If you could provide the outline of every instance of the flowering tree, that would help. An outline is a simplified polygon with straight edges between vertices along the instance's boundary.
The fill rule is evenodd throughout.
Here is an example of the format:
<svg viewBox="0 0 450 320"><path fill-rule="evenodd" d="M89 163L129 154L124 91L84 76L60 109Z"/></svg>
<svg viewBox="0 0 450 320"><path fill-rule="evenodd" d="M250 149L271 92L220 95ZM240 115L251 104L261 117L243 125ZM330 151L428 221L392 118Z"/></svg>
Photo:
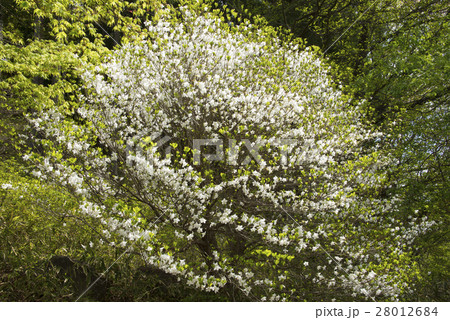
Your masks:
<svg viewBox="0 0 450 320"><path fill-rule="evenodd" d="M401 222L394 218L395 201L380 197L386 186L385 170L390 161L378 153L375 146L378 134L367 130L360 124L361 112L333 85L319 56L297 44L283 44L273 30L243 22L237 26L223 22L218 13L207 13L200 4L174 11L160 10L158 19L148 24L147 37L126 45L110 56L107 62L84 73L84 97L76 111L68 111L62 107L45 107L29 119L38 133L42 151L25 156L39 162L36 175L55 180L70 189L80 199L79 213L98 219L103 226L104 241L140 253L147 263L175 276L188 285L207 291L237 295L237 299L263 300L376 299L394 299L406 289L414 272L407 247L427 223Z"/></svg>

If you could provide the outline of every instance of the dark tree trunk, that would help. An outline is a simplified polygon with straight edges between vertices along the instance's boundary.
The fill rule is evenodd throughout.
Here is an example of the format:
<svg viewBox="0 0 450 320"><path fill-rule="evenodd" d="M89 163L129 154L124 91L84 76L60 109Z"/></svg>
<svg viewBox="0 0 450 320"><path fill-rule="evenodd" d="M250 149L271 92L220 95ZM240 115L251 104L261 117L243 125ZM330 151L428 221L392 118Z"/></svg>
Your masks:
<svg viewBox="0 0 450 320"><path fill-rule="evenodd" d="M4 43L3 42L3 36L4 20L4 8L2 7L0 7L0 44Z"/></svg>
<svg viewBox="0 0 450 320"><path fill-rule="evenodd" d="M34 39L37 40L41 40L42 38L42 18L36 15L34 18Z"/></svg>
<svg viewBox="0 0 450 320"><path fill-rule="evenodd" d="M42 38L42 18L36 15L34 18L34 40L36 41L40 41ZM43 79L40 77L34 77L33 80L34 83L39 85L43 83Z"/></svg>

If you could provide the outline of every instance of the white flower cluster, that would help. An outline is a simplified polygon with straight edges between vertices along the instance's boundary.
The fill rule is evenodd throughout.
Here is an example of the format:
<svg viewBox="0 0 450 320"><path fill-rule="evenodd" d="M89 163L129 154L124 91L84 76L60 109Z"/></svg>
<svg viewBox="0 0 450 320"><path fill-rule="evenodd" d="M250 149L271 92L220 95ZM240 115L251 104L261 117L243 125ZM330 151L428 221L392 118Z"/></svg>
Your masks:
<svg viewBox="0 0 450 320"><path fill-rule="evenodd" d="M5 190L9 189L13 189L14 191L14 188L12 184L10 183L3 183L1 186L1 188Z"/></svg>
<svg viewBox="0 0 450 320"><path fill-rule="evenodd" d="M55 108L43 112L32 124L46 136L46 148L52 151L40 164L41 173L59 180L85 199L80 208L81 213L100 219L105 226L104 236L121 238L113 242L134 243L142 248L147 262L182 279L189 285L208 291L228 290L226 284L239 288L244 295L270 301L305 299L313 287L335 288L362 298L398 295L406 285L396 270L378 269L389 257L382 254L395 252L426 227L396 223L399 227L388 234L384 231L396 202L377 199L376 194L384 184L385 176L379 171L390 163L374 150L363 149L363 143L379 136L361 127L359 107L351 106L340 91L334 88L320 59L310 50L282 44L245 22L233 29L210 14L199 15L181 8L183 18L178 22L169 14L148 25L148 40L129 44L114 53L106 63L84 74L87 93L74 119ZM224 159L194 163L193 139L214 139L218 141L235 141L240 151L231 163ZM170 137L164 146L157 145L155 134ZM250 150L256 150L260 157L256 157ZM283 146L279 146L280 141L289 141Z"/></svg>

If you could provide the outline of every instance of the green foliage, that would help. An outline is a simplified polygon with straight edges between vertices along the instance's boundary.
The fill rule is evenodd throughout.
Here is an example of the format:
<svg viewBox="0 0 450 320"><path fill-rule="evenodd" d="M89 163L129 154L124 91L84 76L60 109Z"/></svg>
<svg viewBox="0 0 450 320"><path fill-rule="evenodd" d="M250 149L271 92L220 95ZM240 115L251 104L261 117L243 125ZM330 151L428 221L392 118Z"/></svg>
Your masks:
<svg viewBox="0 0 450 320"><path fill-rule="evenodd" d="M67 300L73 293L69 287L63 286L57 275L56 271L50 266L48 261L52 254L81 253L80 242L86 241L87 233L81 238L79 225L69 222L67 228L62 226L68 219L58 219L61 211L70 209L70 201L66 194L59 192L54 188L45 185L35 179L28 178L21 172L17 170L18 165L11 161L4 161L0 166L0 229L0 242L3 249L0 264L1 274L0 289L2 300L15 301L50 301ZM73 235L80 236L74 241Z"/></svg>
<svg viewBox="0 0 450 320"><path fill-rule="evenodd" d="M333 65L336 78L343 83L345 90L368 101L367 118L376 127L387 132L382 142L387 152L396 156L399 162L392 180L401 180L391 191L402 198L402 214L405 218L409 215L420 219L424 217L439 222L433 232L422 238L417 238L417 259L423 271L416 284L424 294L415 299L445 300L442 292L448 288L449 240L448 234L450 189L448 184L450 163L449 154L449 91L448 81L450 74L448 0L394 1L327 0L323 1L287 0L227 0L227 4L236 9L243 16L262 15L270 25L283 27L293 33L295 37L303 37L310 44L319 46ZM442 288L432 293L429 287Z"/></svg>
<svg viewBox="0 0 450 320"><path fill-rule="evenodd" d="M75 301L108 267L112 266L108 273L83 297L81 301L217 301L225 298L217 295L208 294L192 289L186 289L176 278L158 270L143 266L140 258L133 253L125 255L120 261L114 262L126 250L120 247L114 248L103 243L100 233L102 229L94 220L80 220L75 213L77 209L76 200L64 190L30 177L20 169L20 165L11 161L5 161L0 166L0 247L3 248L0 258L0 301Z"/></svg>
<svg viewBox="0 0 450 320"><path fill-rule="evenodd" d="M284 29L284 42L297 42L302 49L306 43L320 47L334 66L336 76L351 94L369 100L367 118L386 131L385 147L399 160L394 179L400 180L394 191L403 199L402 216L426 217L439 223L432 233L417 240L416 257L400 256L395 263L413 265L422 271L404 276L415 283L420 295L408 299L444 300L448 295L449 246L448 241L448 213L450 193L448 184L449 114L449 42L448 1L433 0L415 1L382 1L369 8L372 3L358 0L317 1L295 0L229 0L217 2L216 13L222 13L231 30L246 18L250 18L257 26L270 25L276 28L266 28L264 40L268 42ZM77 209L76 199L65 191L27 175L33 168L23 168L20 157L25 147L16 145L18 136L31 134L25 126L24 112L31 114L43 105L52 106L57 105L72 116L78 100L82 63L96 65L121 44L148 36L142 29L145 20L158 18L158 7L164 1L152 0L125 1L111 0L78 1L76 5L71 0L3 0L1 4L0 73L0 154L2 158L0 185L12 183L13 188L0 189L0 244L2 248L0 296L5 300L18 301L40 300L45 301L72 300L96 275L90 274L81 285L66 273L48 265L50 258L56 255L69 256L102 273L124 249L114 249L96 242L90 248L93 220L86 224L71 218L73 211ZM140 260L128 254L126 259L112 267L106 296L86 295L86 300L215 300L224 298L188 290L172 279L139 271ZM252 254L257 264L269 259L277 266L292 262L288 256L277 256L269 252L255 250ZM190 1L179 1L200 10L212 1L196 4ZM392 266L372 266L374 271ZM229 178L223 172L220 177L224 182ZM130 211L143 209L132 205ZM311 299L315 297L311 284ZM228 243L232 247L239 243ZM300 279L289 279L301 283Z"/></svg>
<svg viewBox="0 0 450 320"><path fill-rule="evenodd" d="M156 8L161 2L157 0L141 0L132 2L109 0L100 0L74 3L68 0L36 1L22 0L10 1L2 2L2 17L3 27L0 45L0 104L0 137L5 144L9 145L7 152L10 156L13 152L11 147L19 134L27 134L23 129L23 113L31 113L44 105L58 104L66 109L68 113L72 112L78 99L80 76L83 64L98 64L110 51L113 47L138 37L144 21L154 15Z"/></svg>

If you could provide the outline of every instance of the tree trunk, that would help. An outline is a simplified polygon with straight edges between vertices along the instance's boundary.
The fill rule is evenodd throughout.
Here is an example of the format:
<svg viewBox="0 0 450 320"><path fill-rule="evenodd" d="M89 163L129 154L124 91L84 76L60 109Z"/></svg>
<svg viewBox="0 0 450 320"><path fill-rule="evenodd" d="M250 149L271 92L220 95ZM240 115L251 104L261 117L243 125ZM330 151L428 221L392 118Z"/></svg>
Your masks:
<svg viewBox="0 0 450 320"><path fill-rule="evenodd" d="M42 36L42 18L36 15L34 19L34 39L37 40L41 40Z"/></svg>
<svg viewBox="0 0 450 320"><path fill-rule="evenodd" d="M4 8L2 7L0 7L0 44L4 43L3 42L3 36L4 20Z"/></svg>
<svg viewBox="0 0 450 320"><path fill-rule="evenodd" d="M0 45L4 44L3 43L4 37L3 38L4 21L4 12L5 8L3 7L4 6L0 7ZM1 70L0 73L0 81L3 80L3 76Z"/></svg>
<svg viewBox="0 0 450 320"><path fill-rule="evenodd" d="M34 40L37 41L41 40L42 38L42 18L35 15L34 20ZM39 85L43 83L43 79L40 77L34 77L33 80L34 83Z"/></svg>

